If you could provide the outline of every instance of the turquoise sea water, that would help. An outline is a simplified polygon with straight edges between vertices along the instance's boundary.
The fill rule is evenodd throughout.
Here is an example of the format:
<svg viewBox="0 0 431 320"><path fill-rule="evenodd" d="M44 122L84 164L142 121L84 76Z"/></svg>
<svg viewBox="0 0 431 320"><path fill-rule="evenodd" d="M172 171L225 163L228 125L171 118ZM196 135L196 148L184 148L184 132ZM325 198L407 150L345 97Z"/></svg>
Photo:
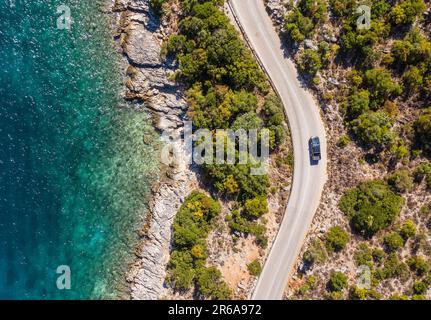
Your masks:
<svg viewBox="0 0 431 320"><path fill-rule="evenodd" d="M115 298L122 297L125 291L124 276L137 241L136 230L145 211L151 182L158 172L154 145L146 145L144 141L157 141L157 136L152 130L148 114L127 106L119 107L123 103L119 97L121 86L118 63L119 57L115 50L109 28L108 15L99 10L105 1L89 0L0 0L0 298L21 299L35 298L40 299ZM71 290L58 290L56 286L56 267L67 264L71 269ZM71 30L58 30L56 8L62 4L69 5L73 22Z"/></svg>

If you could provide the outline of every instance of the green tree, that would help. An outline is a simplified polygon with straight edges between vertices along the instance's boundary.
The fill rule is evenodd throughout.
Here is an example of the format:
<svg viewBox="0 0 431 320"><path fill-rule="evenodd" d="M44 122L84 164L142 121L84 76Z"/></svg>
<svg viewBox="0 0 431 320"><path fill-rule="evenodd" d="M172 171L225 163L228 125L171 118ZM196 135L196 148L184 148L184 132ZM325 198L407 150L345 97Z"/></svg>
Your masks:
<svg viewBox="0 0 431 320"><path fill-rule="evenodd" d="M402 92L402 87L394 81L389 71L383 68L374 68L376 69L371 69L365 72L365 76L364 78L366 86L368 87L371 94L370 98L371 104L371 108L375 109L381 107L384 103L387 100L395 95L400 95Z"/></svg>
<svg viewBox="0 0 431 320"><path fill-rule="evenodd" d="M414 22L416 18L424 12L426 8L425 4L423 0L402 0L399 4L395 5L389 15L389 19L393 25L410 24Z"/></svg>
<svg viewBox="0 0 431 320"><path fill-rule="evenodd" d="M350 219L353 230L367 237L371 237L377 232L389 226L395 219L398 215L404 203L403 198L394 193L383 181L377 180L362 183L357 187L349 190L344 194L340 200L339 207Z"/></svg>
<svg viewBox="0 0 431 320"><path fill-rule="evenodd" d="M191 287L195 274L193 263L193 258L189 252L173 251L168 266L168 272L167 279L176 290L187 290Z"/></svg>
<svg viewBox="0 0 431 320"><path fill-rule="evenodd" d="M236 119L231 127L232 130L237 130L242 129L248 131L254 129L258 130L262 128L263 124L263 120L258 117L255 112L248 112L236 118Z"/></svg>
<svg viewBox="0 0 431 320"><path fill-rule="evenodd" d="M218 202L202 193L193 191L186 199L175 216L173 230L173 248L167 270L167 275L166 280L175 290L187 290L191 288L197 274L196 267L203 265L207 256L206 247L206 239L210 230L213 219L220 211L220 206Z"/></svg>
<svg viewBox="0 0 431 320"><path fill-rule="evenodd" d="M273 94L268 94L265 98L265 102L263 107L263 111L266 117L265 122L266 122L266 126L270 131L270 144L271 150L283 143L286 139L285 118L283 110L283 106L281 101L277 95Z"/></svg>
<svg viewBox="0 0 431 320"><path fill-rule="evenodd" d="M394 139L394 135L391 131L392 121L388 115L383 112L380 111L376 112L367 112L359 116L359 118L351 122L351 128L353 132L359 141L369 148L374 146L386 146L390 144Z"/></svg>
<svg viewBox="0 0 431 320"><path fill-rule="evenodd" d="M295 8L286 18L285 29L288 35L293 41L298 42L302 42L305 38L309 36L312 31L313 31L314 27L312 20L309 18L304 16L298 8Z"/></svg>
<svg viewBox="0 0 431 320"><path fill-rule="evenodd" d="M222 279L220 271L215 267L211 267L207 268L203 267L198 271L197 284L198 291L204 296L209 299L224 300L230 299L231 295L231 291L227 285Z"/></svg>
<svg viewBox="0 0 431 320"><path fill-rule="evenodd" d="M321 58L318 52L314 50L310 49L306 49L301 56L300 61L299 67L300 71L311 76L315 76L317 73L322 67L322 63Z"/></svg>
<svg viewBox="0 0 431 320"><path fill-rule="evenodd" d="M368 111L369 111L370 99L370 94L368 90L362 90L357 92L356 92L351 95L348 100L346 111L346 118L349 122L350 121L357 118L362 114Z"/></svg>

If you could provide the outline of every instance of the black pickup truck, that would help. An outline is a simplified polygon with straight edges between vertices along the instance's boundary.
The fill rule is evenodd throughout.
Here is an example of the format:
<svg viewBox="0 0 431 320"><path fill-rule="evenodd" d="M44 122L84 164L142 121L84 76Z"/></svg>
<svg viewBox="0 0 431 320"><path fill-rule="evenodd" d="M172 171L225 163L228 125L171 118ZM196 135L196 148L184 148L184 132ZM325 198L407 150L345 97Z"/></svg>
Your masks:
<svg viewBox="0 0 431 320"><path fill-rule="evenodd" d="M309 143L310 151L310 155L312 160L318 162L320 159L321 161L321 154L320 139L317 137L315 136L310 138Z"/></svg>

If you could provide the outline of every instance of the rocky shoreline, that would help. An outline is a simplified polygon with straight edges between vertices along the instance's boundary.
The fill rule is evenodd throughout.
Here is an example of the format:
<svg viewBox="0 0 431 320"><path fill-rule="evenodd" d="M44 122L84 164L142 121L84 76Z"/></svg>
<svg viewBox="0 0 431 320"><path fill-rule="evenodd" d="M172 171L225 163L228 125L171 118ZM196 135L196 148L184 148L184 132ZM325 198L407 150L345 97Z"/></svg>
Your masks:
<svg viewBox="0 0 431 320"><path fill-rule="evenodd" d="M169 80L170 75L175 71L175 65L161 60L162 43L173 31L170 21L162 20L155 16L149 7L149 0L114 0L112 10L117 16L117 30L115 37L118 41L126 61L124 99L143 105L151 112L155 129L160 132L166 132L173 137L179 137L183 130L183 122L186 116L187 104L184 98L184 92L182 87ZM197 184L196 172L190 167L185 158L179 160L173 165L163 167L161 176L152 188L152 194L149 204L149 210L139 234L142 240L135 252L136 259L125 278L130 285L130 299L158 299L163 296L166 268L169 258L172 222L178 209L186 196ZM178 141L176 147L182 148Z"/></svg>
<svg viewBox="0 0 431 320"><path fill-rule="evenodd" d="M149 0L112 0L112 12L116 15L115 35L124 59L124 99L151 111L154 127L158 132L168 134L172 137L180 137L183 132L183 123L186 118L187 104L185 100L183 87L171 80L177 66L170 61L162 61L162 43L172 34L176 32L179 8L172 4L170 12L160 20L149 7ZM130 286L130 299L148 300L176 298L183 299L188 297L178 295L164 285L166 274L166 269L170 256L172 229L173 221L179 208L190 191L202 188L202 182L198 177L199 170L196 166L190 165L186 156L176 160L175 164L162 166L161 175L153 186L147 214L139 235L141 239L139 246L135 251L136 259L125 278ZM234 244L231 239L225 217L229 210L229 204L223 202L224 213L220 217L219 226L225 225L221 234L219 229L212 234L209 241L210 263L219 267L230 286L234 289L236 298L250 297L256 279L248 275L247 264L258 257L265 258L269 249L259 250L253 242L252 238L243 239ZM269 245L274 241L284 209L282 205L287 199L279 194L285 194L289 189L291 174L283 172L284 179L280 179L275 158L283 158L290 149L289 142L277 157L271 157L271 175L283 187L284 193L275 192L269 199L270 212L267 216ZM173 147L182 150L181 142L175 142ZM223 245L219 246L221 238L224 238Z"/></svg>

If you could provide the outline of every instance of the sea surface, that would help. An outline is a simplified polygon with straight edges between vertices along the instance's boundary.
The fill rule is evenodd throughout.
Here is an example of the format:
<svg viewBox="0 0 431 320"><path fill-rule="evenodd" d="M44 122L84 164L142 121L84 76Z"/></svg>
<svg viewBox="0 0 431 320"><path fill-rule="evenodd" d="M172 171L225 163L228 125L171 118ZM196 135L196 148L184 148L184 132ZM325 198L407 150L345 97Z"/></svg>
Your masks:
<svg viewBox="0 0 431 320"><path fill-rule="evenodd" d="M127 287L124 279L138 239L136 231L145 215L151 182L158 176L158 162L155 155L157 135L152 128L149 114L135 106L128 106L120 97L122 82L120 71L120 56L116 51L110 28L111 17L101 9L107 6L104 0L0 0L0 299L111 299L127 297ZM70 29L63 29L64 23L58 29L57 20L65 10L56 11L62 4L69 7L73 23ZM57 285L59 266L70 268L70 289L59 289ZM62 277L61 285L67 284Z"/></svg>

